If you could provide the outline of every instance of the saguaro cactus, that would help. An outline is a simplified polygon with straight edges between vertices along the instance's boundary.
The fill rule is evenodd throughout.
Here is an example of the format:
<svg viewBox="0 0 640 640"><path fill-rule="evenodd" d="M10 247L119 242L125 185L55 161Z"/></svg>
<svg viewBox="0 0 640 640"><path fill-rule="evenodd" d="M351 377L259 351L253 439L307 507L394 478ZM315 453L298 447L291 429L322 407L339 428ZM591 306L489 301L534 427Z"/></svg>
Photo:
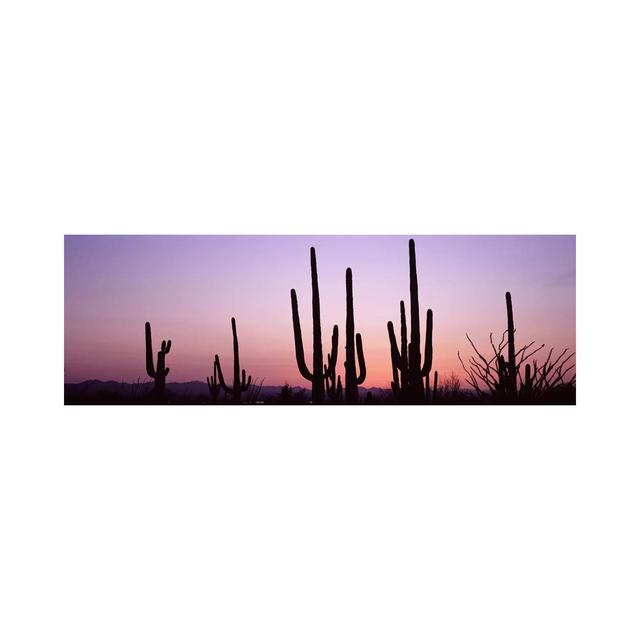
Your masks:
<svg viewBox="0 0 640 640"><path fill-rule="evenodd" d="M513 314L512 301L510 292L506 292L507 322L507 360L500 352L496 356L497 384L495 388L495 395L504 401L509 402L515 402L518 398L518 387L517 389L519 367L516 362L515 337L515 331Z"/></svg>
<svg viewBox="0 0 640 640"><path fill-rule="evenodd" d="M221 386L218 382L217 375L217 368L214 361L213 370L213 374L211 377L207 376L207 382L209 393L214 403L216 402L221 390Z"/></svg>
<svg viewBox="0 0 640 640"><path fill-rule="evenodd" d="M429 375L432 367L433 355L432 339L433 331L433 317L432 310L428 309L426 316L425 358L423 364L420 349L420 318L418 284L415 249L415 243L412 238L409 242L410 293L411 334L407 350L406 343L406 321L404 313L404 303L401 302L401 352L398 348L392 322L387 323L391 348L391 355L393 374L394 379L392 385L397 398L407 402L418 403L429 401L430 397ZM422 380L426 377L426 385Z"/></svg>
<svg viewBox="0 0 640 640"><path fill-rule="evenodd" d="M151 327L150 322L145 322L146 367L147 375L155 381L154 390L155 395L160 399L164 396L166 377L169 373L170 369L165 367L165 356L169 353L171 346L171 340L166 341L162 341L160 350L157 354L157 363L154 369Z"/></svg>
<svg viewBox="0 0 640 640"><path fill-rule="evenodd" d="M226 385L220 363L218 354L215 354L214 363L214 369L217 370L217 375L221 386L225 393L231 394L233 398L233 402L238 403L241 401L241 394L249 389L251 382L251 375L247 379L245 369L242 369L240 376L239 350L235 318L231 318L233 338L234 362L234 376L232 386Z"/></svg>
<svg viewBox="0 0 640 640"><path fill-rule="evenodd" d="M401 331L401 347L399 351L394 331L393 323L390 320L387 325L391 349L392 371L393 375L392 390L397 401L400 401L406 398L408 391L408 357L406 317L404 301L400 301Z"/></svg>
<svg viewBox="0 0 640 640"><path fill-rule="evenodd" d="M522 383L520 389L520 399L524 401L531 401L533 398L533 389L534 377L532 374L531 366L528 362L525 366L525 379Z"/></svg>
<svg viewBox="0 0 640 640"><path fill-rule="evenodd" d="M358 386L364 383L366 376L366 365L363 351L361 335L360 333L355 334L355 351L354 348L354 322L353 299L352 272L351 268L347 268L346 273L346 350L345 373L345 395L347 403L356 403L358 399ZM355 358L356 354L356 349L360 373L357 376Z"/></svg>
<svg viewBox="0 0 640 640"><path fill-rule="evenodd" d="M512 301L510 292L506 292L505 296L506 300L507 312L508 350L508 361L506 370L507 374L506 381L507 385L506 390L508 398L514 402L517 398L517 373L518 369L516 361L515 338L515 331L513 314Z"/></svg>
<svg viewBox="0 0 640 640"><path fill-rule="evenodd" d="M312 281L313 357L312 372L306 365L304 354L304 348L300 323L296 290L291 288L291 298L295 348L297 364L301 375L312 383L312 403L323 403L325 391L325 380L335 371L338 343L338 326L334 325L332 337L332 348L326 372L323 363L323 357L320 314L320 303L315 248L311 247L310 252L311 275Z"/></svg>
<svg viewBox="0 0 640 640"><path fill-rule="evenodd" d="M534 340L517 349L515 342L515 326L511 293L506 291L507 327L497 345L490 332L489 339L494 354L486 358L479 350L467 333L467 338L475 353L466 364L458 351L458 356L467 377L467 381L479 396L489 393L496 402L510 404L518 402L531 402L560 393L571 394L575 393L575 353L566 349L554 355L554 347L550 351L540 365L534 356L545 348L544 344L537 346ZM521 377L524 368L524 381ZM532 359L532 365L527 361Z"/></svg>
<svg viewBox="0 0 640 640"><path fill-rule="evenodd" d="M328 365L324 365L325 381L325 389L327 397L333 402L341 402L343 395L343 388L340 375L337 376L337 383L336 385L335 365L331 371ZM327 354L327 362L331 363L331 354Z"/></svg>

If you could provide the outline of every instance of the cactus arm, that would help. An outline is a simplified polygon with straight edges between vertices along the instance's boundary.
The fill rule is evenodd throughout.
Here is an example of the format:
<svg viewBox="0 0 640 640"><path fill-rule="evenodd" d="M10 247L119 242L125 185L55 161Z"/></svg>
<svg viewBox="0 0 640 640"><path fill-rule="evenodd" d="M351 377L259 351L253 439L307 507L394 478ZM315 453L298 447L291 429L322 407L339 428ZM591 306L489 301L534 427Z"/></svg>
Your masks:
<svg viewBox="0 0 640 640"><path fill-rule="evenodd" d="M395 393L399 392L400 386L399 387L398 368L394 366L392 368L393 381L391 382L392 389Z"/></svg>
<svg viewBox="0 0 640 640"><path fill-rule="evenodd" d="M171 346L172 343L171 340L168 340L166 344L166 349L164 349L164 353L167 354L169 353Z"/></svg>
<svg viewBox="0 0 640 640"><path fill-rule="evenodd" d="M335 369L337 361L338 350L339 330L337 325L334 325L333 329L332 338L332 347L331 352L328 356L328 365L323 365L324 372L323 376L325 379L332 376L335 377Z"/></svg>
<svg viewBox="0 0 640 640"><path fill-rule="evenodd" d="M364 383L366 376L366 365L363 351L361 335L360 333L356 333L356 346L357 356L359 368L360 373L356 380L356 384L360 385Z"/></svg>
<svg viewBox="0 0 640 640"><path fill-rule="evenodd" d="M401 356L398 348L394 330L393 324L390 320L387 324L388 331L390 344L392 365L394 369L401 369Z"/></svg>
<svg viewBox="0 0 640 640"><path fill-rule="evenodd" d="M153 359L152 339L151 332L151 326L149 322L145 322L145 335L146 357L146 367L147 375L151 378L156 378L156 373L154 368Z"/></svg>
<svg viewBox="0 0 640 640"><path fill-rule="evenodd" d="M432 369L433 353L432 341L433 329L433 316L432 311L430 308L427 312L426 323L425 352L425 359L422 371L422 376L428 376Z"/></svg>
<svg viewBox="0 0 640 640"><path fill-rule="evenodd" d="M401 327L401 350L400 354L402 363L405 368L408 362L407 349L407 332L406 315L404 301L400 301Z"/></svg>
<svg viewBox="0 0 640 640"><path fill-rule="evenodd" d="M248 390L251 384L251 376L249 376L247 380L246 375L246 370L242 368L242 381L240 385L240 391L243 392Z"/></svg>
<svg viewBox="0 0 640 640"><path fill-rule="evenodd" d="M218 377L221 385L224 391L229 394L233 393L233 389L227 386L224 379L220 363L218 354L215 355L214 367L216 368Z"/></svg>
<svg viewBox="0 0 640 640"><path fill-rule="evenodd" d="M170 372L170 368L167 367L164 371L164 377L168 376L169 372Z"/></svg>
<svg viewBox="0 0 640 640"><path fill-rule="evenodd" d="M217 383L217 373L215 364L214 362L213 370L213 374L211 377L207 377L207 383L210 395L214 402L216 401L219 395L221 388Z"/></svg>
<svg viewBox="0 0 640 640"><path fill-rule="evenodd" d="M295 289L291 289L291 295L292 313L294 334L295 348L297 365L300 373L306 380L313 381L313 376L305 363L304 348L301 329L299 316L297 298Z"/></svg>
<svg viewBox="0 0 640 640"><path fill-rule="evenodd" d="M404 301L400 301L401 329L400 335L401 339L400 356L400 389L405 391L408 387L409 368L408 361L408 353L407 328L405 306Z"/></svg>

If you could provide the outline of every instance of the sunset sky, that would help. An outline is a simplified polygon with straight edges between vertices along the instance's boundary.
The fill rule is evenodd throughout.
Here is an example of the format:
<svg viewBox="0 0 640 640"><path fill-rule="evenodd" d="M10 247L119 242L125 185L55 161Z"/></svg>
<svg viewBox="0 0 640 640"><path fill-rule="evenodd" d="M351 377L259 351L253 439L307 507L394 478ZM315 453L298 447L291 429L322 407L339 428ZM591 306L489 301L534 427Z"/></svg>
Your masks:
<svg viewBox="0 0 640 640"><path fill-rule="evenodd" d="M231 316L236 318L240 347L241 366L266 385L309 385L298 373L295 358L289 289L297 290L307 362L311 367L311 291L309 248L315 246L318 264L324 352L329 351L332 326L339 325L341 351L344 347L345 303L345 268L352 267L356 331L362 333L367 369L365 387L388 386L391 375L387 322L391 319L399 332L399 300L409 301L408 236L65 236L65 383L93 379L125 381L145 380L144 322L151 321L155 352L162 339L172 339L168 382L203 380L211 374L214 354L219 352L225 376L232 377ZM499 334L506 328L505 291L512 291L517 345L530 340L575 351L575 236L410 236L415 239L420 293L422 342L427 308L434 309L434 367L442 378L454 372L463 377L456 353L471 354L465 332L489 353L488 332Z"/></svg>

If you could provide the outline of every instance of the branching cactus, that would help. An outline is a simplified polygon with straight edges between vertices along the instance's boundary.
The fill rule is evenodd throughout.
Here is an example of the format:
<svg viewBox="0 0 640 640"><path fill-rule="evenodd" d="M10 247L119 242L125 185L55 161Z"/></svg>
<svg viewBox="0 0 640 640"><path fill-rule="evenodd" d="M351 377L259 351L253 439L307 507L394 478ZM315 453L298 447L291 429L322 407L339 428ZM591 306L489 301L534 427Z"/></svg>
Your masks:
<svg viewBox="0 0 640 640"><path fill-rule="evenodd" d="M387 325L391 349L391 354L393 381L391 385L395 399L400 402L406 399L408 392L408 358L407 335L406 317L404 301L400 301L401 331L401 346L398 350L393 324L390 320Z"/></svg>
<svg viewBox="0 0 640 640"><path fill-rule="evenodd" d="M303 340L299 317L297 297L295 289L291 289L292 314L297 365L301 375L312 384L312 403L323 403L325 392L325 381L330 375L334 375L337 356L338 342L338 327L334 325L332 339L332 349L326 371L323 362L323 356L320 313L320 303L315 248L311 247L310 252L312 287L313 348L312 363L312 370L310 371L305 361Z"/></svg>
<svg viewBox="0 0 640 640"><path fill-rule="evenodd" d="M221 386L218 382L217 373L217 369L214 359L213 374L211 377L207 376L207 382L209 393L214 403L216 402L219 396L221 390Z"/></svg>
<svg viewBox="0 0 640 640"><path fill-rule="evenodd" d="M157 363L154 369L152 339L150 322L145 322L145 329L146 359L146 367L147 375L155 381L154 392L158 398L164 397L166 378L169 373L170 369L165 367L165 356L169 353L171 346L171 340L166 341L162 341L160 350L157 354Z"/></svg>
<svg viewBox="0 0 640 640"><path fill-rule="evenodd" d="M351 269L347 267L346 274L346 350L345 373L345 394L346 402L351 404L358 402L358 385L362 385L366 378L366 365L363 351L361 333L356 333L354 342L354 323L352 273ZM358 360L359 374L356 373L356 351Z"/></svg>
<svg viewBox="0 0 640 640"><path fill-rule="evenodd" d="M336 383L335 366L331 369L329 369L329 365L324 365L325 381L325 389L327 397L333 402L338 403L342 401L343 393L343 389L340 375L337 376L337 385ZM327 354L327 362L331 363L331 354Z"/></svg>
<svg viewBox="0 0 640 640"><path fill-rule="evenodd" d="M433 333L433 317L432 310L428 309L426 316L425 356L423 364L420 349L420 317L418 284L415 249L415 243L412 238L409 242L410 289L410 343L406 345L406 318L404 312L404 303L401 301L401 349L398 349L392 322L387 323L390 342L393 377L392 388L397 399L411 403L422 403L430 400L430 384L429 380L433 359L432 337ZM422 379L426 377L426 384Z"/></svg>
<svg viewBox="0 0 640 640"><path fill-rule="evenodd" d="M217 370L217 374L221 387L227 394L231 394L233 398L233 402L237 403L241 403L241 394L249 389L251 382L251 375L247 380L245 368L240 373L239 353L238 340L237 335L235 317L231 321L233 337L234 363L234 376L232 386L226 385L220 363L218 354L215 355L214 364L214 370Z"/></svg>

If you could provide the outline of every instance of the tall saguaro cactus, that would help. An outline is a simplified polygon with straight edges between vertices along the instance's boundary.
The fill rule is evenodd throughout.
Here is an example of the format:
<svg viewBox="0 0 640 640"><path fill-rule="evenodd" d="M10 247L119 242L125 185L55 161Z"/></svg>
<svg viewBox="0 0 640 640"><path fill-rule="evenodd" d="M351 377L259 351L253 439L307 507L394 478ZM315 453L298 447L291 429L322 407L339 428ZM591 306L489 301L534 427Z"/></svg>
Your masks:
<svg viewBox="0 0 640 640"><path fill-rule="evenodd" d="M234 374L232 386L228 386L225 382L220 363L218 354L215 354L214 363L214 369L216 370L220 385L225 392L233 396L233 402L238 403L241 401L241 394L249 389L251 382L251 375L247 380L245 368L240 373L239 350L235 318L231 318L233 338L234 362Z"/></svg>
<svg viewBox="0 0 640 640"><path fill-rule="evenodd" d="M146 367L147 375L155 381L154 390L155 395L160 399L164 396L166 377L169 373L170 369L165 367L165 356L169 353L171 346L171 340L166 341L162 340L161 347L157 354L157 363L154 369L152 339L150 322L145 322Z"/></svg>
<svg viewBox="0 0 640 640"><path fill-rule="evenodd" d="M416 264L415 244L414 239L409 240L410 294L410 341L407 348L406 339L406 320L404 312L404 303L401 301L401 351L398 348L392 321L387 324L388 328L391 350L393 377L392 388L397 399L412 403L421 403L430 400L430 393L429 378L432 366L433 356L432 336L433 332L433 317L432 310L428 309L426 316L425 356L423 364L420 348L420 317L418 283ZM426 377L426 385L422 380Z"/></svg>
<svg viewBox="0 0 640 640"><path fill-rule="evenodd" d="M519 368L516 361L515 338L515 331L512 302L510 291L505 293L507 312L507 359L501 354L497 354L497 362L498 384L496 391L498 395L503 397L508 402L515 402L518 398L518 374Z"/></svg>
<svg viewBox="0 0 640 640"><path fill-rule="evenodd" d="M346 273L346 350L345 373L345 395L347 403L356 403L358 400L358 386L364 383L366 376L366 365L363 351L361 333L356 333L354 342L354 321L353 298L352 273L351 268L347 268ZM356 372L356 349L357 351L358 364L360 372L358 376Z"/></svg>
<svg viewBox="0 0 640 640"><path fill-rule="evenodd" d="M514 400L517 398L517 376L518 368L516 362L515 337L515 328L514 323L512 301L510 292L506 292L505 296L506 300L507 314L508 348L507 379L507 395L509 399Z"/></svg>
<svg viewBox="0 0 640 640"><path fill-rule="evenodd" d="M323 357L320 314L320 304L317 269L315 247L310 248L310 258L312 285L313 350L312 363L312 370L310 371L305 361L303 340L299 317L297 297L295 289L291 289L291 301L295 348L297 365L301 375L312 384L312 402L321 404L324 400L325 388L325 379L329 378L335 371L338 343L338 326L334 325L332 337L332 349L326 371L323 362Z"/></svg>

